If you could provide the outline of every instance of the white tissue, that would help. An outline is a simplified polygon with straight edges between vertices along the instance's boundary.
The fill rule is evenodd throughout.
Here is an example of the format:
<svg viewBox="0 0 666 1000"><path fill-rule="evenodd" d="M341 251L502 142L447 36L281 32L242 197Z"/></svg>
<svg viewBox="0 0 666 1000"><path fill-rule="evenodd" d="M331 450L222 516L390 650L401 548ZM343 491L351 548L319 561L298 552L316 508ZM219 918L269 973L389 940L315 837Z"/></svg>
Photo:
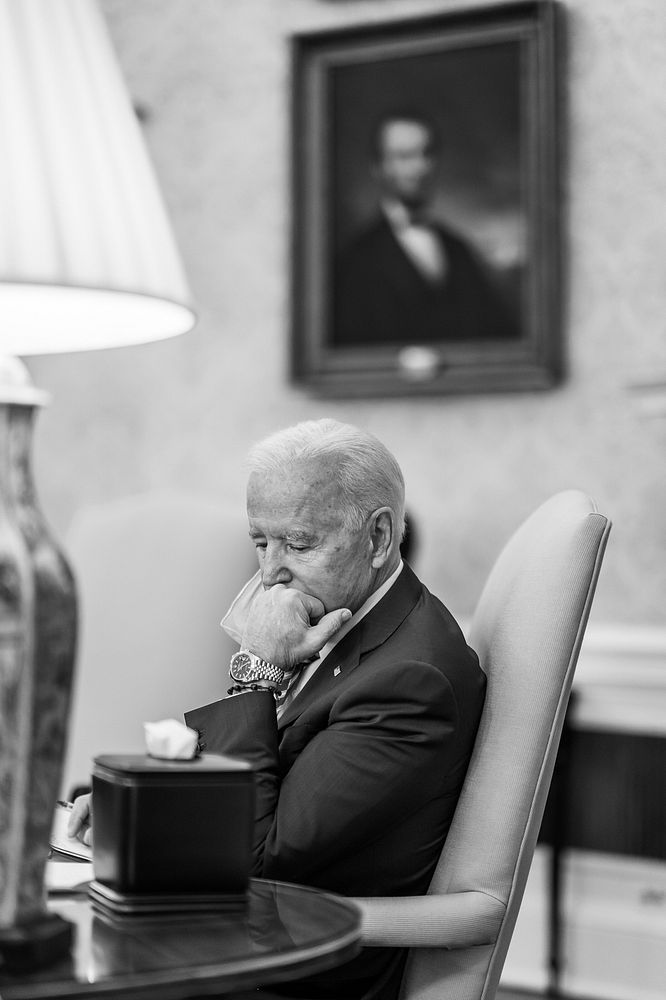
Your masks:
<svg viewBox="0 0 666 1000"><path fill-rule="evenodd" d="M154 757L166 759L192 759L196 754L198 738L198 733L176 719L168 719L155 722L144 722L145 741L148 754Z"/></svg>

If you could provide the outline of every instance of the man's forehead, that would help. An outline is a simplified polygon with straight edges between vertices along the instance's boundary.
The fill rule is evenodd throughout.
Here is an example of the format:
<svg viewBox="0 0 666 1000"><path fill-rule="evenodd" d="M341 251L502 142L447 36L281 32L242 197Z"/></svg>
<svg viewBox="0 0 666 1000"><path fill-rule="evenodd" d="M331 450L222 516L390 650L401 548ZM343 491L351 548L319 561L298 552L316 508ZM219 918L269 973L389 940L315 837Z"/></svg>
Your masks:
<svg viewBox="0 0 666 1000"><path fill-rule="evenodd" d="M381 134L382 145L385 150L415 143L429 145L431 140L431 131L426 123L414 119L400 118L395 118L384 123Z"/></svg>
<svg viewBox="0 0 666 1000"><path fill-rule="evenodd" d="M253 470L248 479L248 493L285 493L302 494L313 490L340 493L338 472L341 461L335 456L325 456L308 461L292 461L275 468Z"/></svg>
<svg viewBox="0 0 666 1000"><path fill-rule="evenodd" d="M342 526L343 516L339 483L332 469L326 467L326 463L319 463L315 466L291 466L280 471L253 471L248 481L247 498L247 507L250 520L267 519L286 531L316 532L321 529Z"/></svg>

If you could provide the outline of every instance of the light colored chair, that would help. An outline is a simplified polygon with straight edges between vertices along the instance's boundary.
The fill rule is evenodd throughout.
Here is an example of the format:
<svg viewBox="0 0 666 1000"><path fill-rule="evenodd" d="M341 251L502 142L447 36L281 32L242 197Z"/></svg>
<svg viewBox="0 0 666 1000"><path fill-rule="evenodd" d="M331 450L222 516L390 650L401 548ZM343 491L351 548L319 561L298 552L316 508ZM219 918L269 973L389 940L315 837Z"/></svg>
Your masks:
<svg viewBox="0 0 666 1000"><path fill-rule="evenodd" d="M488 678L487 696L474 750L454 819L427 896L357 900L363 911L364 944L411 948L400 995L405 1000L490 1000L494 998L521 901L545 805L576 664L611 524L582 492L566 490L547 501L517 530L497 559L484 588L471 625L469 642L476 650Z"/></svg>
<svg viewBox="0 0 666 1000"><path fill-rule="evenodd" d="M242 508L231 510L204 499L183 493L155 491L81 509L73 521L65 544L76 576L79 595L79 645L67 752L61 795L68 795L74 786L89 783L92 758L101 753L144 752L143 722L172 717L182 720L184 711L223 696L228 685L227 663L236 647L219 626L219 621L243 583L256 571L256 559L247 534L247 521Z"/></svg>

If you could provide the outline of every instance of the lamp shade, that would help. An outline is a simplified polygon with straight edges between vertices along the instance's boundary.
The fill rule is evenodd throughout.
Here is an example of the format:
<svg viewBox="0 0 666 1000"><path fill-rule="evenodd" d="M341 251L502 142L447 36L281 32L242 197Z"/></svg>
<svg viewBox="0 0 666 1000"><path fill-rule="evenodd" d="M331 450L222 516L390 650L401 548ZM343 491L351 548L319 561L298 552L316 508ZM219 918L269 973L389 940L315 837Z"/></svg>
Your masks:
<svg viewBox="0 0 666 1000"><path fill-rule="evenodd" d="M92 0L0 0L0 327L0 353L22 355L84 350L162 339L187 331L195 322L188 287L139 126L118 67L102 15Z"/></svg>

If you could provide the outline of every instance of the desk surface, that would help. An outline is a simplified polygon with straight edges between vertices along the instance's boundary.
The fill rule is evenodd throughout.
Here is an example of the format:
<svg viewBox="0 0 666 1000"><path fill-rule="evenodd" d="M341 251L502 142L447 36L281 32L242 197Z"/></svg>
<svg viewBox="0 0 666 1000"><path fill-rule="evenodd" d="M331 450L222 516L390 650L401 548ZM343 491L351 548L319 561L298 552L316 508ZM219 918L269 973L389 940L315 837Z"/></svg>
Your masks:
<svg viewBox="0 0 666 1000"><path fill-rule="evenodd" d="M167 1000L221 993L296 978L325 970L354 957L360 949L360 914L353 904L337 896L289 884L252 879L246 905L234 911L154 918L110 916L95 909L85 895L55 898L49 908L75 924L75 943L71 958L37 972L21 975L0 974L0 994L4 1000L38 1000L42 998L156 998Z"/></svg>

